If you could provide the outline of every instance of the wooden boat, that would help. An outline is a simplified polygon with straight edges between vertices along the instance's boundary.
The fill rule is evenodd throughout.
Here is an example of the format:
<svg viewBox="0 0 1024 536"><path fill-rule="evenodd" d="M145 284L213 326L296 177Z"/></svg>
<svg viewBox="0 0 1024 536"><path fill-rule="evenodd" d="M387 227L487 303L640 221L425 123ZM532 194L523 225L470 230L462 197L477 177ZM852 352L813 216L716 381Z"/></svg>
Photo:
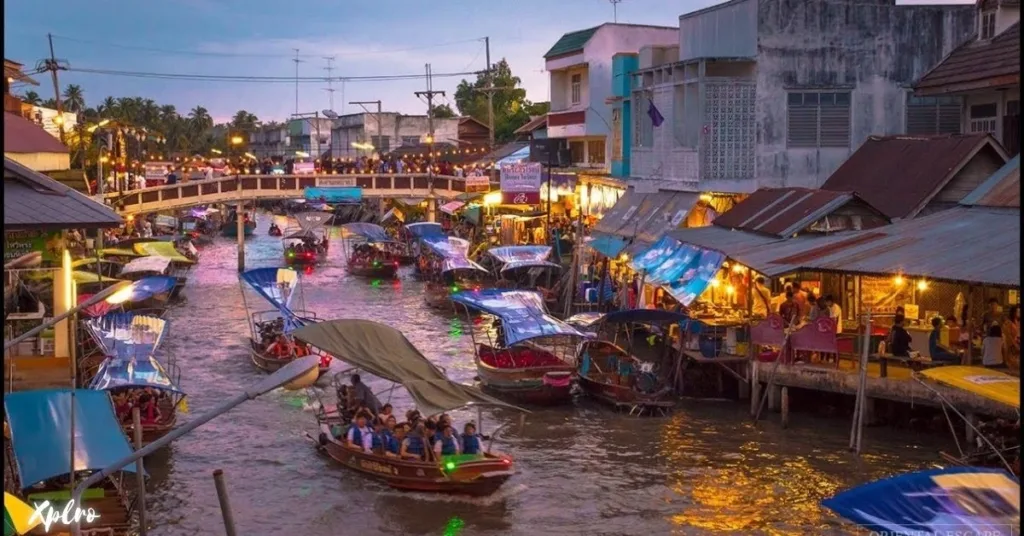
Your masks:
<svg viewBox="0 0 1024 536"><path fill-rule="evenodd" d="M331 356L316 348L302 347L298 351L286 356L280 356L267 352L267 345L261 340L275 340L275 333L283 333L284 322L279 311L263 311L253 313L251 320L258 337L250 337L250 354L253 364L262 371L270 373L274 372L296 359L310 354L319 356L321 360L318 377L325 375L329 369ZM291 311L297 315L302 315L304 319L313 322L319 322L314 313L305 311Z"/></svg>
<svg viewBox="0 0 1024 536"><path fill-rule="evenodd" d="M392 259L377 260L369 259L350 259L347 264L348 273L355 276L377 279L392 279L396 277L398 273L399 263Z"/></svg>
<svg viewBox="0 0 1024 536"><path fill-rule="evenodd" d="M481 385L487 390L519 403L541 405L567 404L572 398L572 381L576 366L570 362L577 344L585 334L549 315L540 294L533 291L490 289L457 292L451 298L466 312L466 322L475 342L475 361ZM478 311L496 317L494 334L488 329L479 335L473 328L476 323L473 318Z"/></svg>
<svg viewBox="0 0 1024 536"><path fill-rule="evenodd" d="M171 259L163 256L146 256L137 258L126 264L119 275L122 280L136 281L144 278L158 276L166 276L174 278L175 283L169 294L169 300L179 299L187 281L187 277L173 272Z"/></svg>
<svg viewBox="0 0 1024 536"><path fill-rule="evenodd" d="M299 328L293 334L297 339L330 352L354 367L405 387L417 408L427 416L470 406L478 408L478 429L482 429L480 408L490 406L523 411L493 398L472 387L451 382L440 369L419 352L401 333L393 328L367 320L332 320ZM348 447L340 440L348 412L339 412L337 405L332 407L321 404L317 416L320 435L314 439L318 450L351 470L382 480L392 488L411 491L473 495L486 495L494 492L515 474L514 463L510 457L492 452L489 445L481 455L443 456L438 460L429 455L423 460L402 459ZM490 434L493 439L503 426Z"/></svg>
<svg viewBox="0 0 1024 536"><path fill-rule="evenodd" d="M237 211L232 210L219 230L222 236L230 238L237 238ZM257 226L257 223L254 216L250 218L246 215L246 219L243 224L244 237L249 237L253 235Z"/></svg>
<svg viewBox="0 0 1024 536"><path fill-rule="evenodd" d="M397 277L400 262L393 250L396 243L381 226L374 224L358 222L360 223L347 223L341 226L343 240L348 244L346 249L348 273L356 276L377 279L389 279Z"/></svg>

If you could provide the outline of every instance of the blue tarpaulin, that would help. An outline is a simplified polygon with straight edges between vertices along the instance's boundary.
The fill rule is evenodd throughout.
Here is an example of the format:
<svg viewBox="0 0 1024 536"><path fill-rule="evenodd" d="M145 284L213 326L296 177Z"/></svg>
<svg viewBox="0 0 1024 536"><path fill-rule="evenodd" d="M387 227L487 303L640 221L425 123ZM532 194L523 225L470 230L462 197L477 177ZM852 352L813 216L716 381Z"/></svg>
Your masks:
<svg viewBox="0 0 1024 536"><path fill-rule="evenodd" d="M22 489L27 489L41 482L68 474L72 459L71 434L74 433L74 467L76 471L98 471L131 454L132 450L115 416L111 400L107 392L82 389L75 390L73 397L71 389L45 389L9 393L4 396L5 413L9 424L12 445ZM134 465L128 465L122 471L134 472ZM74 430L72 431L72 401L74 401Z"/></svg>
<svg viewBox="0 0 1024 536"><path fill-rule="evenodd" d="M489 249L488 253L504 264L501 269L502 272L525 267L537 267L541 266L561 268L561 265L546 260L550 257L552 248L549 246L503 246Z"/></svg>
<svg viewBox="0 0 1024 536"><path fill-rule="evenodd" d="M306 200L313 201L318 201L328 203L334 203L355 204L361 202L362 198L362 189L358 187L308 187L304 189L304 196Z"/></svg>
<svg viewBox="0 0 1024 536"><path fill-rule="evenodd" d="M468 241L459 238L442 235L440 236L426 236L422 238L423 242L436 254L442 257L442 272L446 272L458 270L474 270L486 272L488 271L468 258L468 250L470 246Z"/></svg>
<svg viewBox="0 0 1024 536"><path fill-rule="evenodd" d="M378 225L370 223L349 223L341 226L343 238L350 239L354 237L358 237L372 243L385 243L394 241L387 233L384 228Z"/></svg>
<svg viewBox="0 0 1024 536"><path fill-rule="evenodd" d="M843 492L821 503L841 516L877 534L973 534L1013 534L1020 529L1020 482L1006 471L998 469L963 467L919 471L874 482Z"/></svg>
<svg viewBox="0 0 1024 536"><path fill-rule="evenodd" d="M140 302L158 295L168 293L172 291L177 282L176 278L172 276L148 276L133 282L130 287L131 290L122 295L120 290L110 297L113 298L116 296L118 303L135 303Z"/></svg>
<svg viewBox="0 0 1024 536"><path fill-rule="evenodd" d="M441 224L433 222L417 222L405 225L405 230L418 239L432 236L444 236L445 234Z"/></svg>
<svg viewBox="0 0 1024 536"><path fill-rule="evenodd" d="M85 326L94 340L106 356L126 358L135 357L149 357L156 351L168 332L168 322L158 317L128 312L120 313L112 313L85 321Z"/></svg>
<svg viewBox="0 0 1024 536"><path fill-rule="evenodd" d="M241 275L242 279L262 297L276 308L285 310L289 308L299 282L298 272L288 268L260 268L246 271Z"/></svg>
<svg viewBox="0 0 1024 536"><path fill-rule="evenodd" d="M627 240L620 237L605 233L594 231L591 236L590 240L585 244L606 257L610 258L614 258L618 257L628 244Z"/></svg>
<svg viewBox="0 0 1024 536"><path fill-rule="evenodd" d="M162 365L153 357L144 357L123 359L110 357L104 361L89 386L92 390L106 390L125 387L148 387L180 394L184 394L181 390L172 380Z"/></svg>
<svg viewBox="0 0 1024 536"><path fill-rule="evenodd" d="M688 305L705 290L725 260L725 256L717 251L696 247L665 236L634 258L631 263L634 270L646 273L646 282L663 287L677 300L684 305Z"/></svg>
<svg viewBox="0 0 1024 536"><path fill-rule="evenodd" d="M531 291L491 289L485 289L477 291L462 291L452 295L452 300L473 309L496 316L500 319L504 334L504 344L510 346L532 339L543 337L560 336L585 337L583 333L548 314L542 297L539 292Z"/></svg>

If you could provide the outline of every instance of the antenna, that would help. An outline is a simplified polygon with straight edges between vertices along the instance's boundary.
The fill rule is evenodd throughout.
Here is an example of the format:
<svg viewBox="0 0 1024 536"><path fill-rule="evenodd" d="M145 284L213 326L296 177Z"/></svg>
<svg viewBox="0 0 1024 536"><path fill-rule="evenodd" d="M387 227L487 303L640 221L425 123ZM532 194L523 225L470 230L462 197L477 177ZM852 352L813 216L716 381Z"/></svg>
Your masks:
<svg viewBox="0 0 1024 536"><path fill-rule="evenodd" d="M327 72L327 81L328 87L323 89L329 93L329 109L333 110L334 106L333 97L335 91L332 85L333 80L332 77L333 66L332 64L335 59L335 56L331 56L322 58L327 61L327 66L324 68Z"/></svg>
<svg viewBox="0 0 1024 536"><path fill-rule="evenodd" d="M296 48L292 50L294 50L295 54L295 58L292 60L295 64L295 113L298 114L299 112L299 65L303 60L300 59L299 56L300 49Z"/></svg>
<svg viewBox="0 0 1024 536"><path fill-rule="evenodd" d="M338 118L338 114L332 110L330 109L326 109L321 111L322 114L329 119L333 120Z"/></svg>
<svg viewBox="0 0 1024 536"><path fill-rule="evenodd" d="M613 22L617 23L617 5L623 1L624 0L609 0L613 7Z"/></svg>

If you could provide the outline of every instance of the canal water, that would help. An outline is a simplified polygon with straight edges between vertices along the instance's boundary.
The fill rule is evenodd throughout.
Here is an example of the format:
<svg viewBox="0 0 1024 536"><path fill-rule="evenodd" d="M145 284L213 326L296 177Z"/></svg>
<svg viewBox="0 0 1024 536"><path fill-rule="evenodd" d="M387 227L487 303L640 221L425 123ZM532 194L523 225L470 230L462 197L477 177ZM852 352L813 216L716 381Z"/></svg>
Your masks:
<svg viewBox="0 0 1024 536"><path fill-rule="evenodd" d="M794 414L790 428L782 431L776 414L754 427L744 403L686 400L671 417L635 419L580 400L572 407L538 410L527 416L525 426L507 429L494 447L515 457L519 472L497 494L486 498L458 498L399 492L345 469L317 453L306 434L317 435L306 393L278 390L241 406L191 433L148 460L151 536L224 534L211 472L223 468L239 534L316 536L398 534L493 535L818 534L854 534L860 532L820 507L819 501L838 491L891 474L930 466L947 439L879 429L866 429L863 456L848 454L849 421ZM199 415L261 377L246 354L247 321L238 279L235 241L221 238L205 248L185 290L188 303L168 312L171 330L166 349L176 357L192 416ZM396 283L374 284L345 274L340 240L334 240L329 264L303 278L306 308L325 318L366 318L400 328L421 351L459 381L473 382L472 341L456 320L432 312L423 304L422 285L406 274ZM264 215L255 236L246 242L246 268L279 266L282 258L280 239L265 235L271 216ZM512 413L484 412L484 431L517 419ZM409 407L404 393L396 392L391 401L400 415ZM474 414L454 414L458 428Z"/></svg>

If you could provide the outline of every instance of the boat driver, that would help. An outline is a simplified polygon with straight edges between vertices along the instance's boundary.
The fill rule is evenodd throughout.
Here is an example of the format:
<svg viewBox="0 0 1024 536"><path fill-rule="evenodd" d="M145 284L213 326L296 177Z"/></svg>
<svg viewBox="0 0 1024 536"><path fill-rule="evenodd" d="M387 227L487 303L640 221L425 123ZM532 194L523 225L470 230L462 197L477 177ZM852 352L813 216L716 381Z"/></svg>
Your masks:
<svg viewBox="0 0 1024 536"><path fill-rule="evenodd" d="M349 428L346 438L346 446L356 449L360 449L367 453L372 453L372 440L373 433L367 426L367 417L365 413L360 412L356 416L354 425Z"/></svg>
<svg viewBox="0 0 1024 536"><path fill-rule="evenodd" d="M358 407L369 411L372 415L376 415L380 412L381 404L378 399L373 393L368 386L361 382L361 377L357 374L351 375L351 382L350 395L354 404Z"/></svg>

